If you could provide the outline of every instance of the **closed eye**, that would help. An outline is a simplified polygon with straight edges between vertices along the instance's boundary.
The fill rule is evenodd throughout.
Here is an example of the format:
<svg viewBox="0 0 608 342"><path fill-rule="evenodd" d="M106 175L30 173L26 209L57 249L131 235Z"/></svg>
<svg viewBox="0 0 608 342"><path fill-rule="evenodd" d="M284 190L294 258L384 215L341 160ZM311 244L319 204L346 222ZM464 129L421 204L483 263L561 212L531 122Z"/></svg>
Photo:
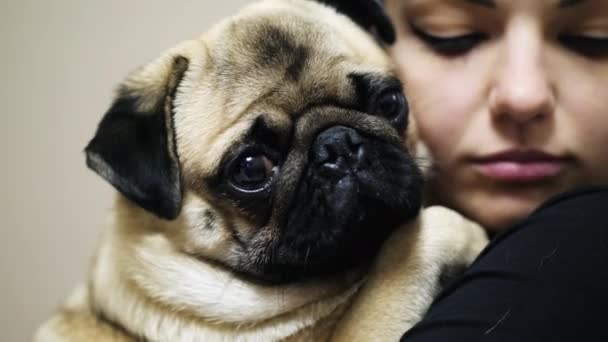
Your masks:
<svg viewBox="0 0 608 342"><path fill-rule="evenodd" d="M479 44L488 39L488 35L477 32L473 32L468 34L446 37L441 37L433 35L427 32L411 23L410 24L410 28L415 35L437 53L448 56L456 56L464 54L472 49Z"/></svg>
<svg viewBox="0 0 608 342"><path fill-rule="evenodd" d="M559 35L559 40L566 48L585 56L595 58L608 56L608 37L594 37L582 35L568 34Z"/></svg>

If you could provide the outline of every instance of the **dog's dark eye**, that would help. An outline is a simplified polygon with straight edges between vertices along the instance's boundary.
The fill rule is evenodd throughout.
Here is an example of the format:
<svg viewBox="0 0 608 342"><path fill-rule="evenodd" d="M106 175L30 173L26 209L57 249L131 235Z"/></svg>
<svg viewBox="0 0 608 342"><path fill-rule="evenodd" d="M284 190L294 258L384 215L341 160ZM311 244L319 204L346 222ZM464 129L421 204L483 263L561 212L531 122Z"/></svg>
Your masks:
<svg viewBox="0 0 608 342"><path fill-rule="evenodd" d="M277 167L271 159L262 154L245 154L238 159L234 165L230 180L233 186L242 191L254 192L266 189L269 184L276 173Z"/></svg>
<svg viewBox="0 0 608 342"><path fill-rule="evenodd" d="M407 101L400 88L399 89L391 90L384 93L379 97L376 105L375 114L386 118L390 121L400 121L407 114L409 109Z"/></svg>

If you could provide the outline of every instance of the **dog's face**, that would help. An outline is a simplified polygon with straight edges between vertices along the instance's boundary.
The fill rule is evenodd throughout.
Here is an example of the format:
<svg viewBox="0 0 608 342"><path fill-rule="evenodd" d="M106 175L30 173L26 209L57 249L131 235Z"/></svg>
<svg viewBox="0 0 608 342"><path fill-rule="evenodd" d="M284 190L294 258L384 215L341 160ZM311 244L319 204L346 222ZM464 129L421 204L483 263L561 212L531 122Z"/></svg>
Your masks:
<svg viewBox="0 0 608 342"><path fill-rule="evenodd" d="M164 237L180 251L197 259L216 263L237 273L260 281L276 283L339 273L356 267L371 259L389 233L400 224L416 215L420 206L421 179L417 167L405 149L403 141L408 121L407 103L387 57L366 32L328 7L302 0L269 0L251 6L238 15L219 24L200 39L186 42L169 51L158 60L134 72L120 88L116 100L101 122L96 135L86 149L88 165L111 183L131 202L133 211L144 208L155 223L148 228Z"/></svg>

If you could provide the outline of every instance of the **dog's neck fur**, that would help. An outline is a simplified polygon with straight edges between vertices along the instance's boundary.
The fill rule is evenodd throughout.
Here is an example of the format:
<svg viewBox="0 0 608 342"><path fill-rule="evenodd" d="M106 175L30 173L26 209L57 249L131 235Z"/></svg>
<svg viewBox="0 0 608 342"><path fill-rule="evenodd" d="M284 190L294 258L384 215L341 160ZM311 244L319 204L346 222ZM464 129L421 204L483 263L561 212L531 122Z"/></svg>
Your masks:
<svg viewBox="0 0 608 342"><path fill-rule="evenodd" d="M149 217L143 217L136 212L128 213L117 212L114 222L101 243L90 278L89 291L91 305L100 317L121 327L131 335L154 341L194 341L197 337L204 336L210 340L229 340L235 338L246 340L266 339L283 340L291 336L322 337L315 335L315 326L320 323L331 324L336 322L361 283L355 276L348 276L339 281L315 282L277 286L266 286L255 284L239 278L223 267L203 262L177 250L162 233L150 233L150 227L134 232L132 228L153 223Z"/></svg>

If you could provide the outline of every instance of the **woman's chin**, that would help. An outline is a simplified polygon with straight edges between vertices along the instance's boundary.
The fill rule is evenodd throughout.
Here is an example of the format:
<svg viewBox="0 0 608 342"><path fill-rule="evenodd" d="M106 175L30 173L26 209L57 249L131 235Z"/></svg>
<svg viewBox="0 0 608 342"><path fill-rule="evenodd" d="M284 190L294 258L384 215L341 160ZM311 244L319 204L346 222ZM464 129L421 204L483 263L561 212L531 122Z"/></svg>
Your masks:
<svg viewBox="0 0 608 342"><path fill-rule="evenodd" d="M494 210L489 210L479 213L478 211L476 216L469 215L472 219L480 224L490 233L497 233L508 230L510 228L533 212L535 208L513 208L511 209L502 209L498 211Z"/></svg>
<svg viewBox="0 0 608 342"><path fill-rule="evenodd" d="M482 182L476 178L457 178L451 182L433 182L429 188L430 197L432 202L453 208L481 225L490 232L495 233L506 230L527 217L549 199L561 193L586 183L572 173L557 178L545 181L512 183L506 182L488 182L485 178Z"/></svg>
<svg viewBox="0 0 608 342"><path fill-rule="evenodd" d="M472 193L470 192L461 198L453 198L447 201L447 205L454 208L481 225L488 231L492 233L497 233L508 229L528 216L554 194L546 193L529 193L519 194L514 192L496 193L479 191L479 193Z"/></svg>

